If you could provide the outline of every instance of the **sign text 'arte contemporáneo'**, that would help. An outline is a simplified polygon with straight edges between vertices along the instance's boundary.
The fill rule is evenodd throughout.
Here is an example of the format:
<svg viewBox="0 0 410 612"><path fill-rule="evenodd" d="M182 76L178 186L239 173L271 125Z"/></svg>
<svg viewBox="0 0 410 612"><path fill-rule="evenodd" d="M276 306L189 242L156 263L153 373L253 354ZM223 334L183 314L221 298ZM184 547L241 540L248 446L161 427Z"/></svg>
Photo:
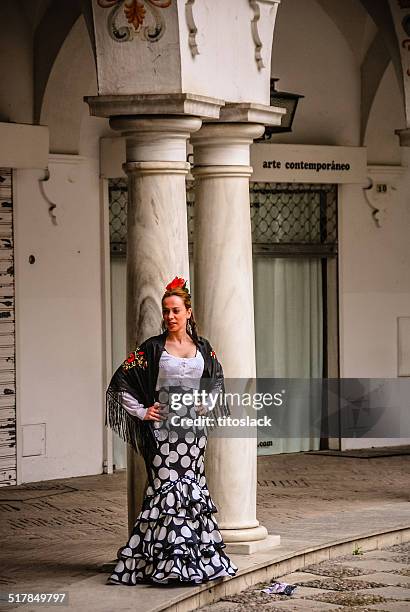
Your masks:
<svg viewBox="0 0 410 612"><path fill-rule="evenodd" d="M251 148L251 164L253 168L252 181L257 182L287 182L310 183L365 183L367 174L367 155L365 147L340 147L301 145L287 145L266 143L254 144Z"/></svg>
<svg viewBox="0 0 410 612"><path fill-rule="evenodd" d="M316 170L316 172L320 172L321 170L336 171L350 171L350 163L336 163L333 159L332 162L315 162L299 161L301 162L288 161L284 162L285 170L286 169ZM263 168L281 169L282 164L283 162L274 160L265 160L263 163Z"/></svg>

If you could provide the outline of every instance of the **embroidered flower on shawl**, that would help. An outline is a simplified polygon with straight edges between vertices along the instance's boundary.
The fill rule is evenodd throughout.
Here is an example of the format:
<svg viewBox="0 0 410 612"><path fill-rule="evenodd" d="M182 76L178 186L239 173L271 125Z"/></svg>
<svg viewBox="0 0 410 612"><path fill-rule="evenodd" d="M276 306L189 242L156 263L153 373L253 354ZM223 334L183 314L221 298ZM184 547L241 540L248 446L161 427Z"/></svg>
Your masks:
<svg viewBox="0 0 410 612"><path fill-rule="evenodd" d="M214 350L211 350L210 354L212 358L216 358L216 354Z"/></svg>
<svg viewBox="0 0 410 612"><path fill-rule="evenodd" d="M139 367L145 369L148 365L146 360L144 356L144 351L139 350L138 346L135 351L130 353L127 359L123 363L122 369L127 370L134 367Z"/></svg>

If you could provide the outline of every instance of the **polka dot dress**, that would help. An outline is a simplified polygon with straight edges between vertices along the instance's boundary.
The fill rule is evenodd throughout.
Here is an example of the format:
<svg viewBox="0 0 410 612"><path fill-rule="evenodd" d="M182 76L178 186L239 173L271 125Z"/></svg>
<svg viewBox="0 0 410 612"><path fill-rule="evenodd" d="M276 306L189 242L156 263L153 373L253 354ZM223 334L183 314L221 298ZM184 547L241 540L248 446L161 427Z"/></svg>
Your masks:
<svg viewBox="0 0 410 612"><path fill-rule="evenodd" d="M160 360L160 369L157 385L159 400L169 411L167 420L152 423L158 448L151 465L152 484L147 489L141 512L138 516L127 544L119 549L116 567L108 580L110 584L134 585L141 582L168 583L200 583L227 576L233 576L238 569L223 551L225 546L214 515L218 511L208 491L204 469L204 460L207 438L202 425L188 425L182 417L176 424L171 422L173 393L192 395L192 388L198 388L204 365L203 358L199 350L194 358L181 358L172 356L164 350ZM184 402L189 405L180 405L177 411L178 416L194 419L198 416L193 403Z"/></svg>

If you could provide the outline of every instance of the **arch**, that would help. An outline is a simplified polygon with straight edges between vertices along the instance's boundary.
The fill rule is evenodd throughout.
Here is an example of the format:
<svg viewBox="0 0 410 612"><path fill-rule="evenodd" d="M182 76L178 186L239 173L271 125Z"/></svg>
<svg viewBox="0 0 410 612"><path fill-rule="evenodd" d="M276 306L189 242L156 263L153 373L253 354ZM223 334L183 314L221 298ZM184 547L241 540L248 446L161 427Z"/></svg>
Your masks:
<svg viewBox="0 0 410 612"><path fill-rule="evenodd" d="M396 73L400 88L404 97L404 90L403 75L400 51L394 23L388 2L384 0L379 2L374 2L374 0L359 0L362 4L374 21L383 37Z"/></svg>
<svg viewBox="0 0 410 612"><path fill-rule="evenodd" d="M59 52L75 23L81 14L81 9L78 3L74 0L65 1L57 0L53 0L48 5L40 22L35 31L33 44L34 66L34 121L38 122L40 118L42 102L45 91L54 63Z"/></svg>
<svg viewBox="0 0 410 612"><path fill-rule="evenodd" d="M401 64L400 53L393 20L388 3L383 0L376 2L372 0L345 0L341 2L337 0L317 0L344 36L361 66L361 142L363 142L369 116L376 93L390 61L393 62L400 90L404 95L403 82L403 74ZM366 24L365 19L370 23Z"/></svg>
<svg viewBox="0 0 410 612"><path fill-rule="evenodd" d="M405 111L395 70L390 60L375 92L372 102L363 136L363 145L367 147L368 164L401 164L400 143L395 133L397 129L405 126Z"/></svg>
<svg viewBox="0 0 410 612"><path fill-rule="evenodd" d="M303 0L288 0L280 6L277 18L272 55L272 76L279 77L279 89L297 92L306 96L299 104L292 133L275 134L274 142L325 145L345 145L358 146L360 136L360 84L359 63L343 33L319 2L307 2Z"/></svg>
<svg viewBox="0 0 410 612"><path fill-rule="evenodd" d="M390 61L392 61L395 71L404 105L404 91L403 74L399 44L396 34L395 26L388 1L360 0L316 0L315 4L319 6L336 28L345 41L360 70L360 143L363 143L369 117L375 96ZM280 36L280 32L276 31L275 38ZM280 27L280 11L277 22ZM314 8L312 2L310 10ZM282 6L279 11L286 7Z"/></svg>
<svg viewBox="0 0 410 612"><path fill-rule="evenodd" d="M0 33L0 121L22 123L32 123L33 115L33 69L32 46L32 31L30 21L17 2L6 0L0 3Z"/></svg>
<svg viewBox="0 0 410 612"><path fill-rule="evenodd" d="M373 103L375 97L381 81L391 60L389 51L385 43L383 34L379 31L373 40L368 50L361 66L361 142L363 143L370 114Z"/></svg>
<svg viewBox="0 0 410 612"><path fill-rule="evenodd" d="M74 24L62 45L53 64L48 80L45 87L39 114L40 123L50 127L50 152L78 154L79 149L81 125L84 116L89 114L88 107L83 98L87 94L96 94L96 72L93 52L85 22L82 14Z"/></svg>
<svg viewBox="0 0 410 612"><path fill-rule="evenodd" d="M359 65L360 65L371 41L377 32L377 27L362 4L357 0L343 0L343 3L338 0L317 0L317 2L333 22L345 39L349 46Z"/></svg>

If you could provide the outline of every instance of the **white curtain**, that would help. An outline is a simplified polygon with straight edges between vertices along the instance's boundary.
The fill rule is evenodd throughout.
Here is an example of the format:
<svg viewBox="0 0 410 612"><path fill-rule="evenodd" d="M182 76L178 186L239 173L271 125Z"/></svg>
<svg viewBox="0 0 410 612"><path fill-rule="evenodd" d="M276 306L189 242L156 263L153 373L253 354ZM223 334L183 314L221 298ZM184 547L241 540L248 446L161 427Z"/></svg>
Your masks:
<svg viewBox="0 0 410 612"><path fill-rule="evenodd" d="M254 270L255 333L256 341L257 369L257 378L281 378L306 379L322 377L323 357L322 353L323 331L321 259L254 257ZM266 427L259 430L258 454L269 454L319 449L320 436L311 434L311 424L320 421L321 409L321 396L318 385L305 380L302 384L299 392L292 387L291 397L285 398L281 416L277 411L275 417L287 419L287 427L292 433L292 437L278 438L277 425L273 425L270 431Z"/></svg>
<svg viewBox="0 0 410 612"><path fill-rule="evenodd" d="M111 258L111 297L112 351L112 367L113 373L124 360L127 351L126 334L126 258ZM113 431L113 462L117 469L126 468L126 445L120 437Z"/></svg>

